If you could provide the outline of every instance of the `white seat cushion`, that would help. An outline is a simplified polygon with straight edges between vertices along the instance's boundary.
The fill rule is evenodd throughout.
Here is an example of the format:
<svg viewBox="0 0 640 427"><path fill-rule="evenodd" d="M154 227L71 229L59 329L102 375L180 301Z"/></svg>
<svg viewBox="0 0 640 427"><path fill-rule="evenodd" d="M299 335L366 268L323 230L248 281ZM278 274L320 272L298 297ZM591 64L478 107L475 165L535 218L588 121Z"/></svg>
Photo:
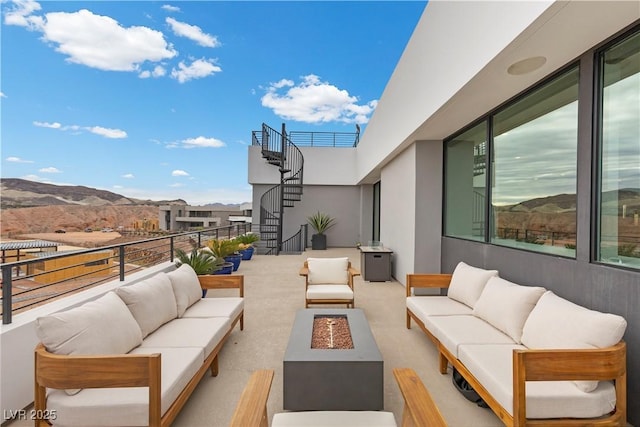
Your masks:
<svg viewBox="0 0 640 427"><path fill-rule="evenodd" d="M348 258L343 257L341 258L307 258L308 273L308 284L348 284Z"/></svg>
<svg viewBox="0 0 640 427"><path fill-rule="evenodd" d="M138 323L144 338L159 327L177 317L177 306L171 282L168 276L164 273L159 273L151 277L135 284L121 287L115 290L119 297L124 301Z"/></svg>
<svg viewBox="0 0 640 427"><path fill-rule="evenodd" d="M446 296L435 296L415 296L407 297L406 304L408 309L424 322L424 317L435 315L472 315L472 309L466 305L452 299Z"/></svg>
<svg viewBox="0 0 640 427"><path fill-rule="evenodd" d="M271 426L274 427L397 427L393 413L381 411L310 411L308 412L290 412L278 413L274 415Z"/></svg>
<svg viewBox="0 0 640 427"><path fill-rule="evenodd" d="M463 262L459 262L453 273L448 290L448 296L453 299L469 306L473 307L480 296L489 278L498 276L498 270L487 270L471 266Z"/></svg>
<svg viewBox="0 0 640 427"><path fill-rule="evenodd" d="M60 390L49 390L48 397L48 408L55 408L56 414L55 425L74 427L99 426L148 426L148 387L133 387L131 388L85 389L73 396L69 396ZM179 348L157 348L135 348L130 354L141 354L162 353L161 362L161 412L164 414L200 367L204 361L201 349L191 347Z"/></svg>
<svg viewBox="0 0 640 427"><path fill-rule="evenodd" d="M216 297L214 298L202 298L186 310L182 317L187 318L225 317L227 317L234 320L243 310L244 306L244 299L239 297Z"/></svg>
<svg viewBox="0 0 640 427"><path fill-rule="evenodd" d="M569 349L602 348L615 345L621 340L626 330L627 322L622 316L591 310L573 303L556 295L548 290L539 300L524 325L522 337L522 343L529 348L538 349ZM586 392L593 390L597 385L597 381L575 381L576 386Z"/></svg>
<svg viewBox="0 0 640 427"><path fill-rule="evenodd" d="M124 354L142 343L142 333L140 327L123 301L113 292L108 292L104 296L69 310L38 318L35 322L37 336L49 352L64 355L89 354Z"/></svg>
<svg viewBox="0 0 640 427"><path fill-rule="evenodd" d="M601 381L597 388L592 392L586 393L580 390L570 381L533 381L526 383L526 416L533 419L550 418L588 418L597 417L607 414L615 409L615 389L612 383L607 381ZM512 355L513 349L526 349L522 345L460 345L458 357L463 364L497 401L513 416L513 410Z"/></svg>
<svg viewBox="0 0 640 427"><path fill-rule="evenodd" d="M427 328L440 342L444 347L456 357L458 357L458 350L460 345L465 344L514 344L514 341L507 335L492 326L483 320L472 315L454 315L452 316L428 316L424 322Z"/></svg>
<svg viewBox="0 0 640 427"><path fill-rule="evenodd" d="M353 299L354 295L353 290L348 285L328 284L319 284L317 285L309 285L307 289L307 299L343 299L348 300Z"/></svg>
<svg viewBox="0 0 640 427"><path fill-rule="evenodd" d="M179 268L167 274L171 282L175 297L177 309L177 317L182 317L184 314L187 308L202 299L202 289L199 282L198 277L192 267L186 264L182 264Z"/></svg>
<svg viewBox="0 0 640 427"><path fill-rule="evenodd" d="M481 318L511 337L516 343L520 343L524 324L537 302L545 291L543 287L524 286L518 285L498 277L491 277L485 287L473 310L473 314Z"/></svg>
<svg viewBox="0 0 640 427"><path fill-rule="evenodd" d="M216 317L212 318L186 318L176 319L164 325L144 339L141 345L143 347L196 347L204 350L204 357L206 358L220 342L229 330L230 324L230 319L223 317Z"/></svg>

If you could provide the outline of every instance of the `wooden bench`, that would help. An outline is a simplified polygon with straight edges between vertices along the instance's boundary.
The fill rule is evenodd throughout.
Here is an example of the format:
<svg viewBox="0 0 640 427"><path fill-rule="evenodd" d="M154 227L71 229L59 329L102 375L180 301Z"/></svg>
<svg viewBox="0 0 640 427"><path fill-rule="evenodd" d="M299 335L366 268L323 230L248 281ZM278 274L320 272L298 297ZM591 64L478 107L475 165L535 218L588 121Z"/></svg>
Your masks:
<svg viewBox="0 0 640 427"><path fill-rule="evenodd" d="M407 306L406 313L406 326L409 330L412 319L436 346L439 353L439 372L447 375L448 364L452 365L468 382L504 424L509 427L538 426L626 426L627 399L626 394L626 343L621 340L617 344L603 348L565 349L514 349L512 354L513 412L511 413L489 392L485 386L429 329L420 317ZM549 418L537 419L527 418L527 381L612 381L615 387L615 409L608 414L594 418ZM447 289L452 279L452 274L407 274L406 299L444 297L440 295L414 296L414 288Z"/></svg>
<svg viewBox="0 0 640 427"><path fill-rule="evenodd" d="M406 427L443 427L447 425L439 410L433 401L428 391L413 369L407 368L395 368L393 373L405 402L401 426ZM267 402L274 374L274 370L258 370L252 374L241 396L231 421L230 427L268 427L269 423L267 411ZM310 411L308 412L288 412L277 414L281 416L291 414L298 417L307 417L311 421L324 411ZM363 415L371 416L371 411L363 411ZM390 413L380 412L380 414L388 415Z"/></svg>

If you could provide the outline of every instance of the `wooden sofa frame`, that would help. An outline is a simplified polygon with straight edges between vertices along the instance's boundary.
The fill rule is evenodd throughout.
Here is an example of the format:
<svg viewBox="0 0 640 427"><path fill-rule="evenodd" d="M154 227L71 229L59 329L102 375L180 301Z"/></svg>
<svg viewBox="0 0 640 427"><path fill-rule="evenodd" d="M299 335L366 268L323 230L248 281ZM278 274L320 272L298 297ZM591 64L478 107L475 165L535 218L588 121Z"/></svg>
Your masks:
<svg viewBox="0 0 640 427"><path fill-rule="evenodd" d="M305 308L309 308L309 304L346 304L348 308L354 308L355 306L354 299L355 301L355 294L353 282L353 278L361 274L359 270L352 267L350 260L348 263L348 280L347 284L354 293L354 297L350 299L310 299L306 297L309 284L308 280L309 276L308 262L306 260L298 275L305 277Z"/></svg>
<svg viewBox="0 0 640 427"><path fill-rule="evenodd" d="M232 326L168 409L164 415L161 414L161 353L145 355L132 354L114 355L58 355L48 352L43 344L38 344L35 350L35 380L34 413L45 415L51 413L47 409L46 388L65 389L131 387L148 387L149 403L149 427L170 426L208 369L213 377L218 375L218 354L236 324L240 321L240 329L243 330L244 310L232 321ZM209 276L198 276L202 289L238 289L240 298L244 296L244 275L211 275ZM52 424L46 419L35 419L35 427L43 427Z"/></svg>
<svg viewBox="0 0 640 427"><path fill-rule="evenodd" d="M540 350L536 349L514 350L513 355L513 416L509 414L460 361L443 346L418 317L407 307L406 314L406 328L410 329L412 319L435 344L439 353L439 372L446 375L448 364L456 368L507 427L542 426L572 427L585 426L626 426L627 397L626 384L626 344L623 340L613 346L600 349L576 349ZM564 381L567 380L613 380L616 392L616 409L607 416L589 419L526 419L526 381ZM413 288L447 289L451 280L452 274L407 274L406 287L406 297L412 296Z"/></svg>
<svg viewBox="0 0 640 427"><path fill-rule="evenodd" d="M407 368L394 368L393 373L405 402L402 417L402 427L421 427L425 426L436 427L446 427L447 425L439 410L433 401L428 391L413 369ZM258 370L252 374L240 398L229 427L268 427L269 423L267 411L267 402L274 374L274 370Z"/></svg>

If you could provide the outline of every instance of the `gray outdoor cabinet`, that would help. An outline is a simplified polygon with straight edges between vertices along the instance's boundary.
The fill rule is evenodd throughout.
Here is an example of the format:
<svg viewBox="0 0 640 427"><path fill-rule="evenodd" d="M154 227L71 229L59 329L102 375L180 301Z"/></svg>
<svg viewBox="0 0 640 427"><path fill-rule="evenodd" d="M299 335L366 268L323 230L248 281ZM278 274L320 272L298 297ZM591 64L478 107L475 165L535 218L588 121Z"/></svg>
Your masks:
<svg viewBox="0 0 640 427"><path fill-rule="evenodd" d="M360 265L361 267L363 280L374 282L391 281L391 256L393 251L387 248L382 247L362 246L360 247L361 255Z"/></svg>

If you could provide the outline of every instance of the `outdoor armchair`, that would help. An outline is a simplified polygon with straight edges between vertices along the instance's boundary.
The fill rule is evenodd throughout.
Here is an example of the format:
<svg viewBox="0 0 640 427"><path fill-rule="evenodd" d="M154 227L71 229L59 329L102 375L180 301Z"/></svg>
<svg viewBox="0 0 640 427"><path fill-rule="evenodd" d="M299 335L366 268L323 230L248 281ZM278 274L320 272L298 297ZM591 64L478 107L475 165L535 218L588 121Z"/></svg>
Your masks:
<svg viewBox="0 0 640 427"><path fill-rule="evenodd" d="M298 274L305 277L305 308L308 308L309 304L346 304L348 308L354 308L354 289L353 278L360 275L359 271L351 266L350 260L346 257L340 258L308 258L305 262L303 267Z"/></svg>

